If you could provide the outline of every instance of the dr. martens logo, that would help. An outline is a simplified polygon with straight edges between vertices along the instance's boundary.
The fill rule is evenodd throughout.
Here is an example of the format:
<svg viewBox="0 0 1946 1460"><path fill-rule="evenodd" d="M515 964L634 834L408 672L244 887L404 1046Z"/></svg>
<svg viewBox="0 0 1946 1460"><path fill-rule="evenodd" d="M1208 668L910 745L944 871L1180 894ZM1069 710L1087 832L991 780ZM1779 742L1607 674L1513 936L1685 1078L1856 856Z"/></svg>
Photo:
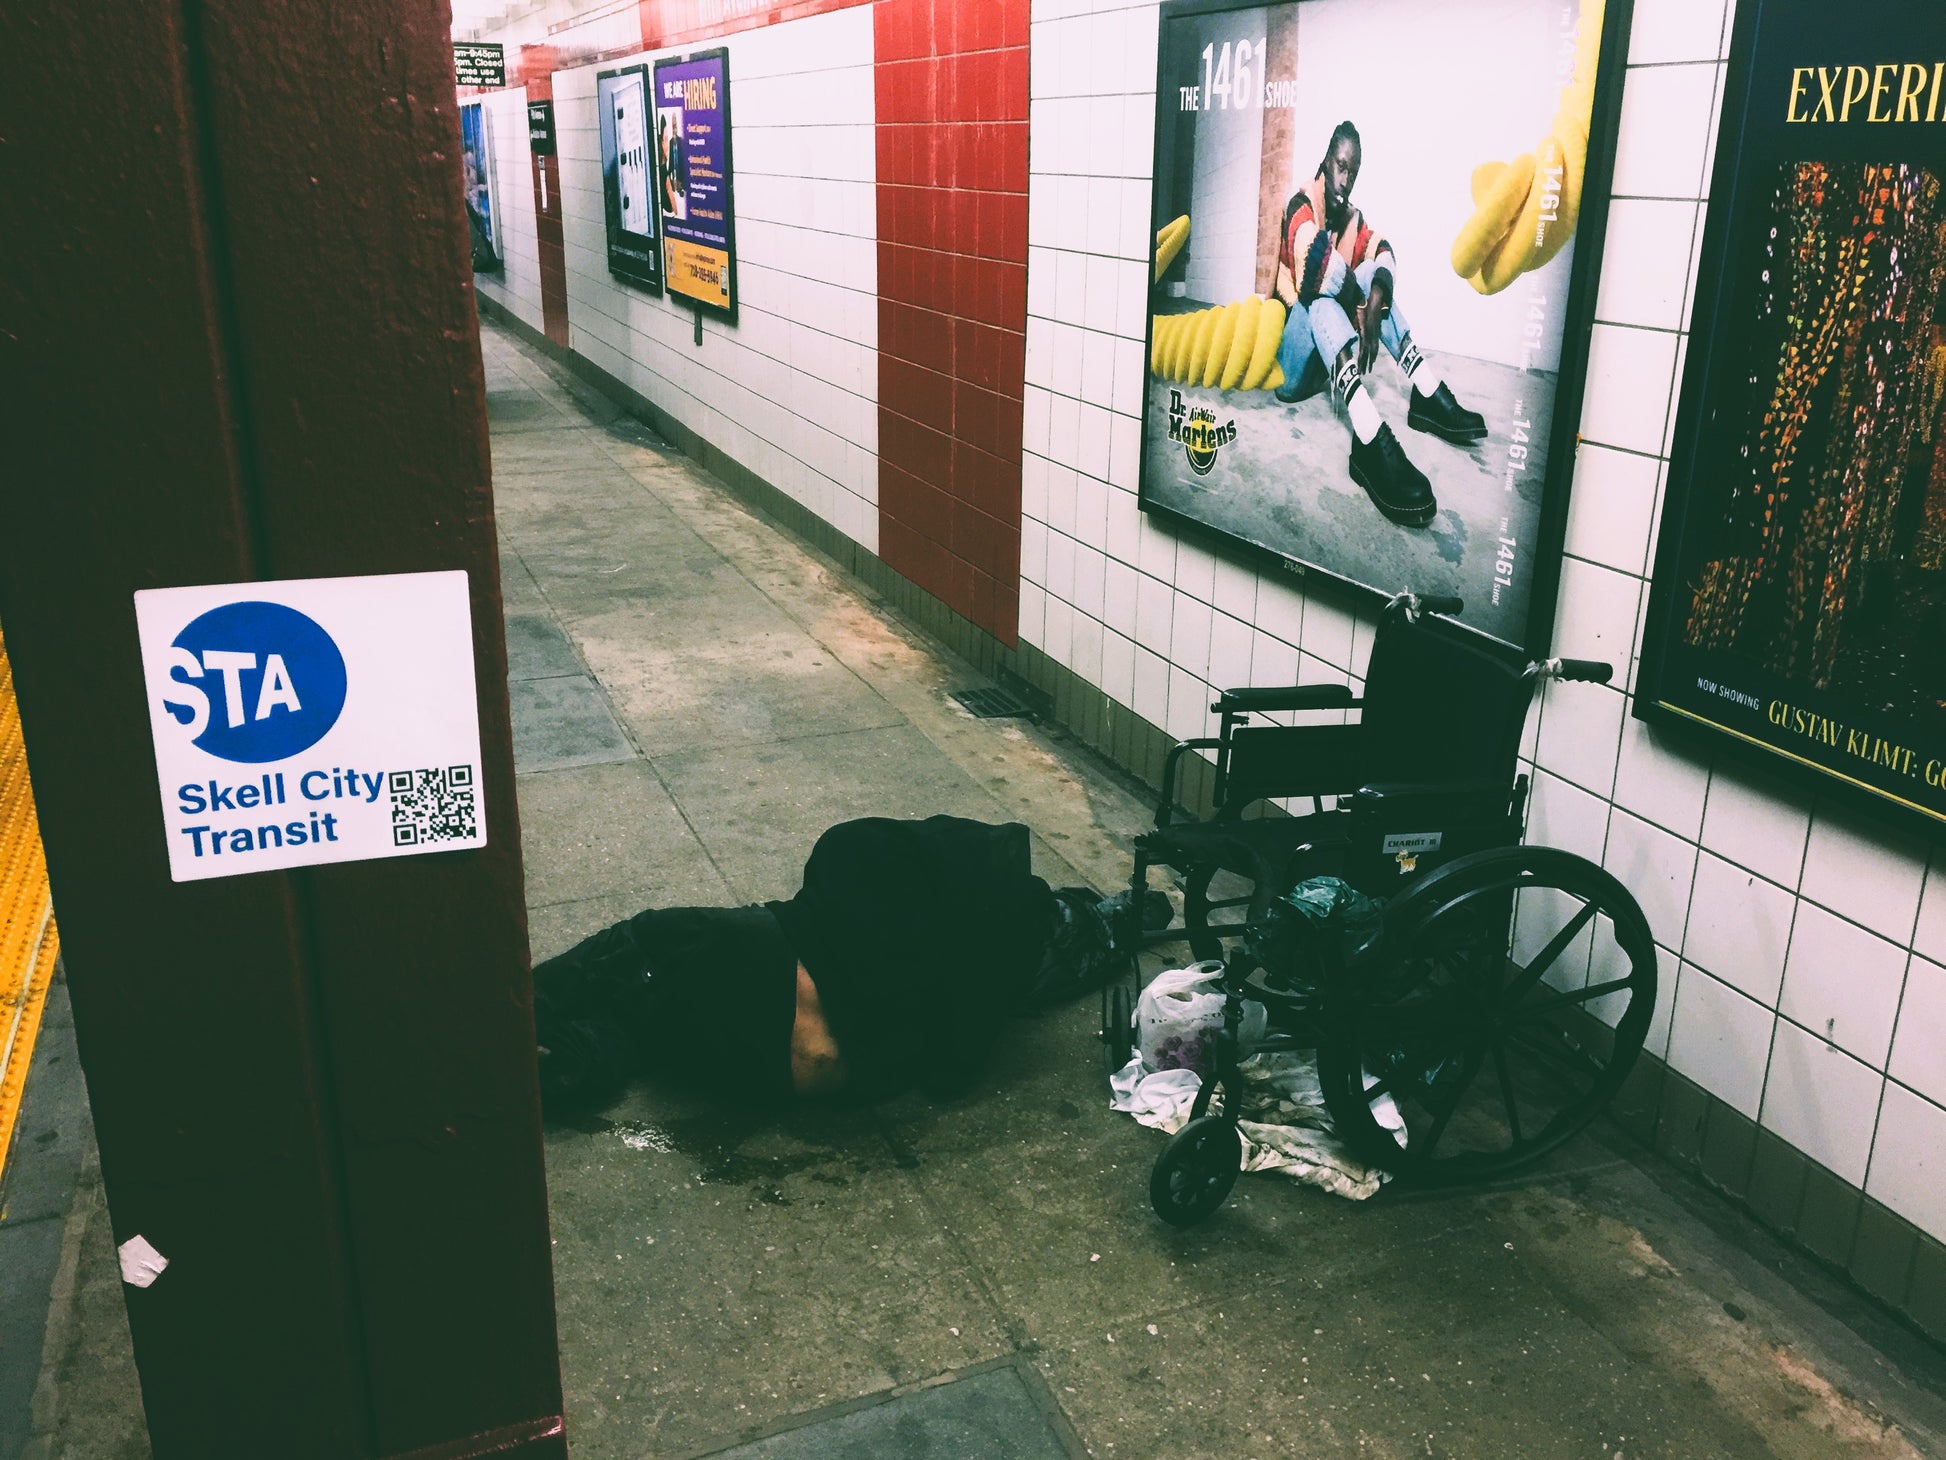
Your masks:
<svg viewBox="0 0 1946 1460"><path fill-rule="evenodd" d="M1238 433L1234 420L1219 425L1213 410L1200 406L1190 409L1179 390L1171 390L1169 440L1182 444L1190 467L1199 476L1207 476L1215 465L1223 447L1235 442Z"/></svg>

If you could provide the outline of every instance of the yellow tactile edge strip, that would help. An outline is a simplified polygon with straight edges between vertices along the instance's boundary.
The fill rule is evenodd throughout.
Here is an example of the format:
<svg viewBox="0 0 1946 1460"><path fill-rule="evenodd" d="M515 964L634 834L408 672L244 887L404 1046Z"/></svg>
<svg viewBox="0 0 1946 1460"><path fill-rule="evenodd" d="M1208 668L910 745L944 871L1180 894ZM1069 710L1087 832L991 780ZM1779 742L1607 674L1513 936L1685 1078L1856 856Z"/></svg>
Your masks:
<svg viewBox="0 0 1946 1460"><path fill-rule="evenodd" d="M0 638L0 1174L8 1161L44 1005L58 952L58 935L53 918L45 860L27 771L21 727L4 640Z"/></svg>

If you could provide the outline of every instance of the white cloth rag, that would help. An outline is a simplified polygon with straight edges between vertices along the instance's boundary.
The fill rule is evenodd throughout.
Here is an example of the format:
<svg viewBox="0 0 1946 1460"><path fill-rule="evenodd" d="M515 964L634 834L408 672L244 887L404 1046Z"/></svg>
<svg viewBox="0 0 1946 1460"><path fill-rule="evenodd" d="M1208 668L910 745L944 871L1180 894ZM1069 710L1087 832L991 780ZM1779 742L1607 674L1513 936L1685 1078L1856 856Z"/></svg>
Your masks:
<svg viewBox="0 0 1946 1460"><path fill-rule="evenodd" d="M1347 1198L1361 1200L1376 1194L1388 1174L1357 1159L1338 1138L1325 1106L1314 1057L1310 1052L1282 1051L1251 1055L1241 1063L1243 1171L1276 1171ZM1142 1124L1172 1134L1187 1123L1202 1080L1195 1072L1186 1069L1150 1070L1138 1051L1124 1068L1110 1077L1112 1109L1130 1114ZM1374 1103L1374 1114L1382 1126L1396 1133L1404 1130L1404 1120L1389 1093Z"/></svg>

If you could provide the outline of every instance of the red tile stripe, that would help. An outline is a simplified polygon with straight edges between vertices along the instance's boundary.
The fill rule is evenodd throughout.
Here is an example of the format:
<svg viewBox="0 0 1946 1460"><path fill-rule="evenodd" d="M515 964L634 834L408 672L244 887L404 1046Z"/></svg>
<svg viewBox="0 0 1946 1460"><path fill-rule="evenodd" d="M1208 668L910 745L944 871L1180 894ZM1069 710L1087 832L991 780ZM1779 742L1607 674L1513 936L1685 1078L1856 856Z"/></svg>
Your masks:
<svg viewBox="0 0 1946 1460"><path fill-rule="evenodd" d="M644 48L653 49L712 39L738 32L848 8L871 0L640 0L639 15Z"/></svg>
<svg viewBox="0 0 1946 1460"><path fill-rule="evenodd" d="M552 343L566 349L569 343L568 300L561 191L557 157L530 152L544 333ZM525 86L528 101L552 100L552 75L562 65L554 47L546 45L522 45L518 61L518 84Z"/></svg>
<svg viewBox="0 0 1946 1460"><path fill-rule="evenodd" d="M874 11L879 235L880 557L1009 646L1017 640L1021 519L1021 464L1027 245L1029 0L879 0Z"/></svg>

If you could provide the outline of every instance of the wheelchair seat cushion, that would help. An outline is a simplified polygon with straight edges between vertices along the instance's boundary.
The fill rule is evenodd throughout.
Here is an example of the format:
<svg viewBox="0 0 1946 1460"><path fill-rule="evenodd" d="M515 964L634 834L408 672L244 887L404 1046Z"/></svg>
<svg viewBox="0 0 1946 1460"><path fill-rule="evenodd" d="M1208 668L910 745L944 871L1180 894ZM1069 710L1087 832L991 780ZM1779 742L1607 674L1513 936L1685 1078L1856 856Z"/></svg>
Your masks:
<svg viewBox="0 0 1946 1460"><path fill-rule="evenodd" d="M1182 823L1147 833L1139 840L1152 859L1174 866L1211 866L1258 881L1287 886L1294 877L1300 852L1311 847L1317 856L1301 858L1308 870L1314 861L1323 870L1341 858L1348 834L1346 819L1340 812L1325 812L1301 817L1274 817Z"/></svg>

